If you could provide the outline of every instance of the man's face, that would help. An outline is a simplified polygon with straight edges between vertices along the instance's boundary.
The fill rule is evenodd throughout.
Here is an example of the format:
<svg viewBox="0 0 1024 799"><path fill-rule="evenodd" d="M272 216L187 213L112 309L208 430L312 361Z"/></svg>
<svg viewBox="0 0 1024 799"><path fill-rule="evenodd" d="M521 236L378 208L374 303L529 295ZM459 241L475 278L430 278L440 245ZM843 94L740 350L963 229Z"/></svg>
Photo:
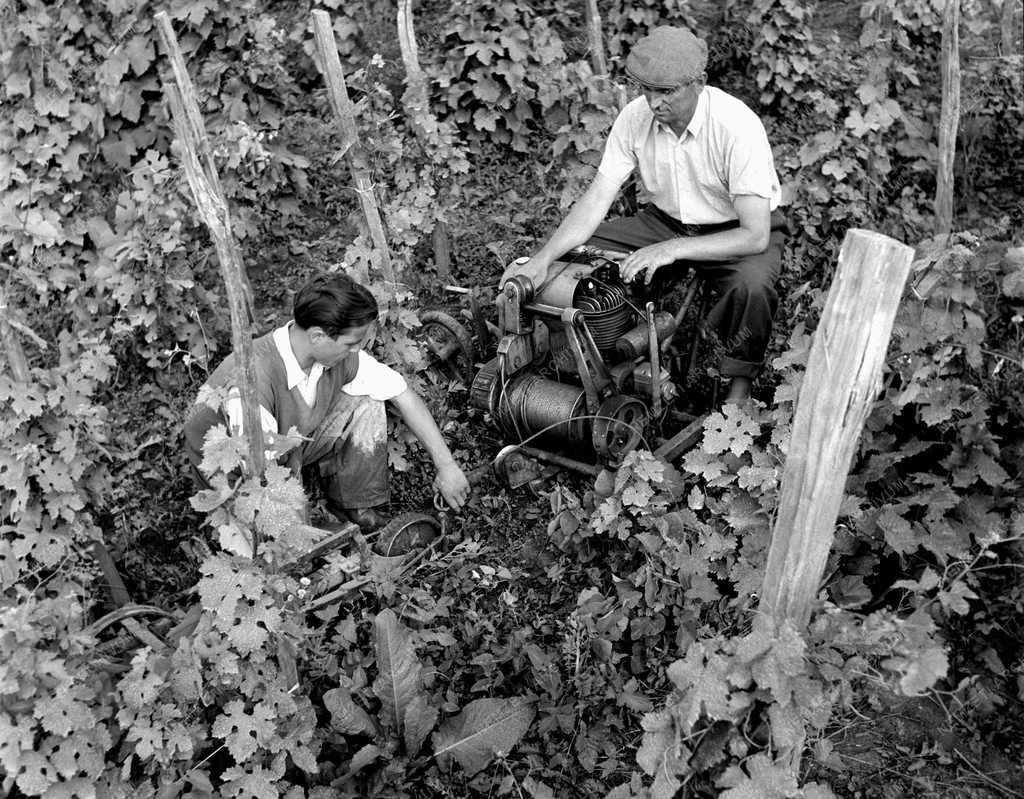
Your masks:
<svg viewBox="0 0 1024 799"><path fill-rule="evenodd" d="M314 359L325 367L331 367L339 363L352 353L366 347L372 339L375 332L375 323L371 323L345 330L335 338L331 338L320 328L311 328L310 343L311 349Z"/></svg>
<svg viewBox="0 0 1024 799"><path fill-rule="evenodd" d="M695 112L700 94L705 82L705 74L702 74L671 89L664 89L638 85L656 119L663 124L672 128L680 134L690 122Z"/></svg>

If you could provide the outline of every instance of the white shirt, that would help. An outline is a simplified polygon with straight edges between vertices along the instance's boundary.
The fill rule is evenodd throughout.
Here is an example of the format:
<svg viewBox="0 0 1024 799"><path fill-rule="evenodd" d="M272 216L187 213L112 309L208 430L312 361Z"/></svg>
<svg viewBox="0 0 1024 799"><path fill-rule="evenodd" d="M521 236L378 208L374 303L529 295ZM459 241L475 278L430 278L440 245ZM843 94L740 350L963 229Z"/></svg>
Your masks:
<svg viewBox="0 0 1024 799"><path fill-rule="evenodd" d="M687 224L712 224L735 220L737 216L733 202L736 196L755 195L769 199L772 211L779 205L781 190L770 145L763 125L755 113L740 100L718 89L705 86L702 90L693 117L680 137L656 119L643 96L638 97L626 105L616 118L606 144L599 172L621 185L635 168L651 201L667 214Z"/></svg>
<svg viewBox="0 0 1024 799"><path fill-rule="evenodd" d="M359 350L356 373L351 381L342 386L342 391L351 396L367 396L376 401L387 401L395 398L407 389L407 383L401 374L364 351ZM325 367L316 361L307 373L300 365L290 344L289 332L292 322L273 330L272 339L285 367L288 390L298 388L300 395L311 409L315 404L317 386ZM232 387L225 408L232 431L241 434L243 414L240 393L237 387ZM261 404L260 409L261 423L265 433L277 434L278 424L272 412Z"/></svg>

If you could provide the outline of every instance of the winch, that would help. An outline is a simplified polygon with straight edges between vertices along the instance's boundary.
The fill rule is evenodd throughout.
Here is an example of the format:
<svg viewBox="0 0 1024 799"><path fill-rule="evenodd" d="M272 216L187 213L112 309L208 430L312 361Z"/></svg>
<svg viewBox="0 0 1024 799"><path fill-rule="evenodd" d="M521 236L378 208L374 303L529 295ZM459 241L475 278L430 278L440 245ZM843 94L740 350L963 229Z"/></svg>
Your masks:
<svg viewBox="0 0 1024 799"><path fill-rule="evenodd" d="M648 428L679 393L662 363L662 353L679 324L673 313L655 312L653 303L645 303L619 276L614 253L579 247L551 266L552 277L538 290L526 276L514 276L505 283L498 298L497 351L476 373L470 390L471 405L488 412L493 423L513 442L566 451L579 461L594 461L615 468L627 453L642 443L650 447Z"/></svg>

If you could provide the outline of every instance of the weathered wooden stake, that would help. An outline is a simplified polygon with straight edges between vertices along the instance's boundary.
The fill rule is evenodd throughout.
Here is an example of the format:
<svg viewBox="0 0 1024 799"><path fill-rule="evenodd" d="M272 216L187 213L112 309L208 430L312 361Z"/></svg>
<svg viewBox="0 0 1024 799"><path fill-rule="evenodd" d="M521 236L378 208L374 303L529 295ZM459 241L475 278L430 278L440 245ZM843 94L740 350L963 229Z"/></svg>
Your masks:
<svg viewBox="0 0 1024 799"><path fill-rule="evenodd" d="M591 54L591 64L594 74L605 78L610 81L609 67L602 36L602 23L596 0L585 0L584 13L589 47ZM624 107L627 100L625 90L620 86L615 86L618 108Z"/></svg>
<svg viewBox="0 0 1024 799"><path fill-rule="evenodd" d="M17 382L24 383L29 382L30 374L28 363L23 347L10 321L12 315L10 310L5 286L0 283L0 336L12 378Z"/></svg>
<svg viewBox="0 0 1024 799"><path fill-rule="evenodd" d="M429 99L426 76L418 61L418 46L416 41L412 10L412 0L399 0L397 15L397 30L401 54L406 73L407 90L402 98L419 137L426 133L421 126L421 114L427 112Z"/></svg>
<svg viewBox="0 0 1024 799"><path fill-rule="evenodd" d="M1015 55L1015 27L1015 18L1020 18L1016 13L1018 4L1018 0L1003 0L1000 16L1000 48L1002 57Z"/></svg>
<svg viewBox="0 0 1024 799"><path fill-rule="evenodd" d="M449 281L451 277L451 243L448 227L444 220L438 219L432 232L432 237L435 267L439 278L443 284Z"/></svg>
<svg viewBox="0 0 1024 799"><path fill-rule="evenodd" d="M179 145L182 164L201 219L209 230L214 243L227 293L232 325L232 344L236 360L237 380L243 408L243 424L247 442L250 467L254 475L263 475L265 460L262 427L257 397L250 322L252 318L252 293L245 274L238 246L233 236L227 204L219 181L194 88L167 12L161 10L154 17L159 35L170 62L172 77L164 82L164 91L170 105L172 120Z"/></svg>
<svg viewBox="0 0 1024 799"><path fill-rule="evenodd" d="M601 19L596 0L585 0L585 20L591 57L591 62L594 73L598 75L607 75L609 70L604 47L601 28Z"/></svg>
<svg viewBox="0 0 1024 799"><path fill-rule="evenodd" d="M913 258L913 249L881 234L863 230L849 230L841 248L838 266L813 343L797 402L783 478L778 513L772 536L759 608L777 624L789 621L802 633L806 626L819 590L851 461L865 420L877 394L893 322Z"/></svg>
<svg viewBox="0 0 1024 799"><path fill-rule="evenodd" d="M347 157L373 244L380 255L382 271L387 282L394 288L395 276L390 253L374 192L367 160L356 128L355 119L338 53L336 41L328 13L320 8L311 12L314 27L315 39L331 105L342 131L342 152Z"/></svg>
<svg viewBox="0 0 1024 799"><path fill-rule="evenodd" d="M420 139L425 141L429 132L424 127L424 120L429 120L436 127L436 123L429 111L429 98L427 77L419 64L412 9L412 0L398 0L397 25L400 48L406 73L407 87L402 99L415 132ZM432 234L435 268L442 284L450 281L450 244L448 228L443 220L437 219Z"/></svg>
<svg viewBox="0 0 1024 799"><path fill-rule="evenodd" d="M947 0L944 11L941 46L942 94L938 148L939 157L935 201L935 232L939 235L948 235L952 232L954 205L954 161L961 102L961 83L959 45L960 0Z"/></svg>

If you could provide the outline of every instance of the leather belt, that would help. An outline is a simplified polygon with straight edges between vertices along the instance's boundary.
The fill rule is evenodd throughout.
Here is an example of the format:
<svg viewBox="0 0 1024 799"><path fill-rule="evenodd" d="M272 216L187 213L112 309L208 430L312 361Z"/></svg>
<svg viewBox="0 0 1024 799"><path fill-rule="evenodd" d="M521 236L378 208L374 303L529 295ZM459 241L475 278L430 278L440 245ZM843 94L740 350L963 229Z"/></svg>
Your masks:
<svg viewBox="0 0 1024 799"><path fill-rule="evenodd" d="M699 236L734 228L739 226L739 220L731 220L720 223L700 224L683 223L668 214L653 204L648 204L647 209L659 218L664 224L682 236Z"/></svg>
<svg viewBox="0 0 1024 799"><path fill-rule="evenodd" d="M738 227L739 219L719 223L703 224L695 224L683 223L663 211L653 204L648 204L647 209L660 218L662 222L683 236L697 236L706 235ZM781 209L777 209L771 213L771 230L786 230L788 225Z"/></svg>

